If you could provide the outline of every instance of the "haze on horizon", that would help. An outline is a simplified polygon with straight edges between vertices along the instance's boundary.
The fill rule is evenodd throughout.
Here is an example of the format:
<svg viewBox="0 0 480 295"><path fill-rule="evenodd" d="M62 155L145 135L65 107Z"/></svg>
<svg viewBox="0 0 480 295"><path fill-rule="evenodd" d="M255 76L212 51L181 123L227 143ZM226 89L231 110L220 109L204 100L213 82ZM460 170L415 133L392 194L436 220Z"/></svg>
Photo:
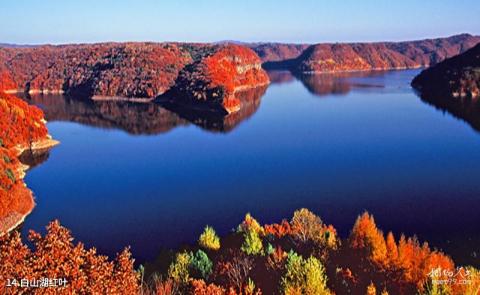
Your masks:
<svg viewBox="0 0 480 295"><path fill-rule="evenodd" d="M319 1L309 0L299 1L269 0L261 1L247 0L241 1L210 0L190 1L186 0L172 1L143 0L143 1L114 0L97 1L91 0L79 1L47 0L43 1L26 0L22 1L1 1L0 9L3 13L0 32L0 43L29 44L39 44L86 43L116 41L159 41L212 42L227 40L250 42L282 42L303 43L377 41L395 41L442 37L463 33L480 34L480 6L475 0L453 1L442 0L434 1L356 1L352 0L338 1Z"/></svg>

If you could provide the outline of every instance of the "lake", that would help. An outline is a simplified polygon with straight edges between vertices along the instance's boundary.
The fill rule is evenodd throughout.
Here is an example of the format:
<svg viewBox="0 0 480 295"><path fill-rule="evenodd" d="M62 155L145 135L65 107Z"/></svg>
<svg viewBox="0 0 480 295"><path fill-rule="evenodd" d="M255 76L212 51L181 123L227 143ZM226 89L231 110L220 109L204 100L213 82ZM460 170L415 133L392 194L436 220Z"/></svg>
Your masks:
<svg viewBox="0 0 480 295"><path fill-rule="evenodd" d="M278 222L283 218L290 218L295 209L306 207L337 228L343 237L347 236L357 216L367 210L374 215L378 226L386 232L392 230L398 239L400 233L417 236L453 256L456 262L480 265L480 180L480 134L465 114L479 110L457 112L423 102L408 85L419 70L398 71L294 77L287 72L270 72L272 85L242 94L244 106L240 112L224 118L158 104L135 104L123 102L97 102L60 96L34 96L26 99L45 110L50 134L62 143L27 174L26 183L35 193L37 206L25 222L22 230L34 229L44 232L44 227L51 219L58 219L73 232L74 237L89 246L96 246L100 253L113 255L129 244L138 263L151 260L164 248L174 248L186 243L194 243L206 224L211 225L221 234L229 233L248 211L262 223Z"/></svg>

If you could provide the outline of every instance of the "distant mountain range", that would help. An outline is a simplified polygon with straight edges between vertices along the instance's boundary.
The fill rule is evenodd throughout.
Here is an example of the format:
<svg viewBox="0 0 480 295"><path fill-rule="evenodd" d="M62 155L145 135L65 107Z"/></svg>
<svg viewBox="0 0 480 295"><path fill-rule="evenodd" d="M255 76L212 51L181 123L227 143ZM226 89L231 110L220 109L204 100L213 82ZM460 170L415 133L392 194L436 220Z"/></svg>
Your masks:
<svg viewBox="0 0 480 295"><path fill-rule="evenodd" d="M28 45L16 44L4 43L0 43L0 47L9 48L27 48L36 47L39 45Z"/></svg>
<svg viewBox="0 0 480 295"><path fill-rule="evenodd" d="M264 63L264 67L268 69L285 69L300 73L316 73L398 69L425 67L431 65L468 50L480 42L480 36L473 36L469 34L459 34L451 37L398 42L333 43L322 43L313 45L303 44L289 44L275 43L253 44L249 45L259 56Z"/></svg>

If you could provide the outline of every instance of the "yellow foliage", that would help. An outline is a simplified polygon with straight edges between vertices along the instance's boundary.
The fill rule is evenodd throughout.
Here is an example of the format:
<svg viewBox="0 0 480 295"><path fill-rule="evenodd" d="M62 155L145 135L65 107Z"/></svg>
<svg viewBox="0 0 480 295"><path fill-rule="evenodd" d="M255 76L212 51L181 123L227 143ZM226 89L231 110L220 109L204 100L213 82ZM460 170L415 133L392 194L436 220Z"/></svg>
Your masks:
<svg viewBox="0 0 480 295"><path fill-rule="evenodd" d="M220 248L220 239L216 234L215 230L211 227L210 226L206 226L203 233L200 236L198 241L200 246L206 249L213 250L219 250Z"/></svg>
<svg viewBox="0 0 480 295"><path fill-rule="evenodd" d="M318 259L311 255L307 260L295 253L291 252L288 257L286 268L286 273L282 279L283 293L287 295L299 294L310 295L321 295L332 294L326 285L327 279L324 267Z"/></svg>
<svg viewBox="0 0 480 295"><path fill-rule="evenodd" d="M376 295L377 291L376 293L376 288L374 284L373 283L372 281L367 287L366 295Z"/></svg>
<svg viewBox="0 0 480 295"><path fill-rule="evenodd" d="M185 284L189 282L190 279L189 268L191 260L191 256L187 253L177 253L175 260L169 267L168 272L168 276L176 282Z"/></svg>

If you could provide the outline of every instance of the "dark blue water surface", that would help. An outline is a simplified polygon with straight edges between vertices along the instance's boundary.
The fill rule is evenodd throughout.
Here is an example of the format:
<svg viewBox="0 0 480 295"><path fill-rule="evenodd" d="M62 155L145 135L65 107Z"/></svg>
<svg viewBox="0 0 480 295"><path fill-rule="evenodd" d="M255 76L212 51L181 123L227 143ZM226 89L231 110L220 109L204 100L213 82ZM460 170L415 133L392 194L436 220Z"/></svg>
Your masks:
<svg viewBox="0 0 480 295"><path fill-rule="evenodd" d="M272 84L267 89L251 94L245 112L226 118L207 118L201 114L190 114L174 109L167 110L157 105L137 105L125 103L91 103L59 96L30 98L31 102L41 106L46 112L50 134L62 143L50 152L48 160L29 171L25 181L35 193L37 206L25 222L24 229L42 230L50 220L56 219L72 230L74 236L88 246L96 246L101 253L113 255L129 244L138 262L154 258L160 249L194 242L206 224L212 225L220 234L225 234L239 223L246 212L250 212L262 223L276 222L290 217L295 209L307 207L337 228L343 236L347 235L357 215L366 210L374 214L380 229L417 236L446 251L462 263L479 264L480 244L480 135L468 122L424 102L412 91L408 83L419 72L415 70L296 78L284 72L271 73Z"/></svg>

